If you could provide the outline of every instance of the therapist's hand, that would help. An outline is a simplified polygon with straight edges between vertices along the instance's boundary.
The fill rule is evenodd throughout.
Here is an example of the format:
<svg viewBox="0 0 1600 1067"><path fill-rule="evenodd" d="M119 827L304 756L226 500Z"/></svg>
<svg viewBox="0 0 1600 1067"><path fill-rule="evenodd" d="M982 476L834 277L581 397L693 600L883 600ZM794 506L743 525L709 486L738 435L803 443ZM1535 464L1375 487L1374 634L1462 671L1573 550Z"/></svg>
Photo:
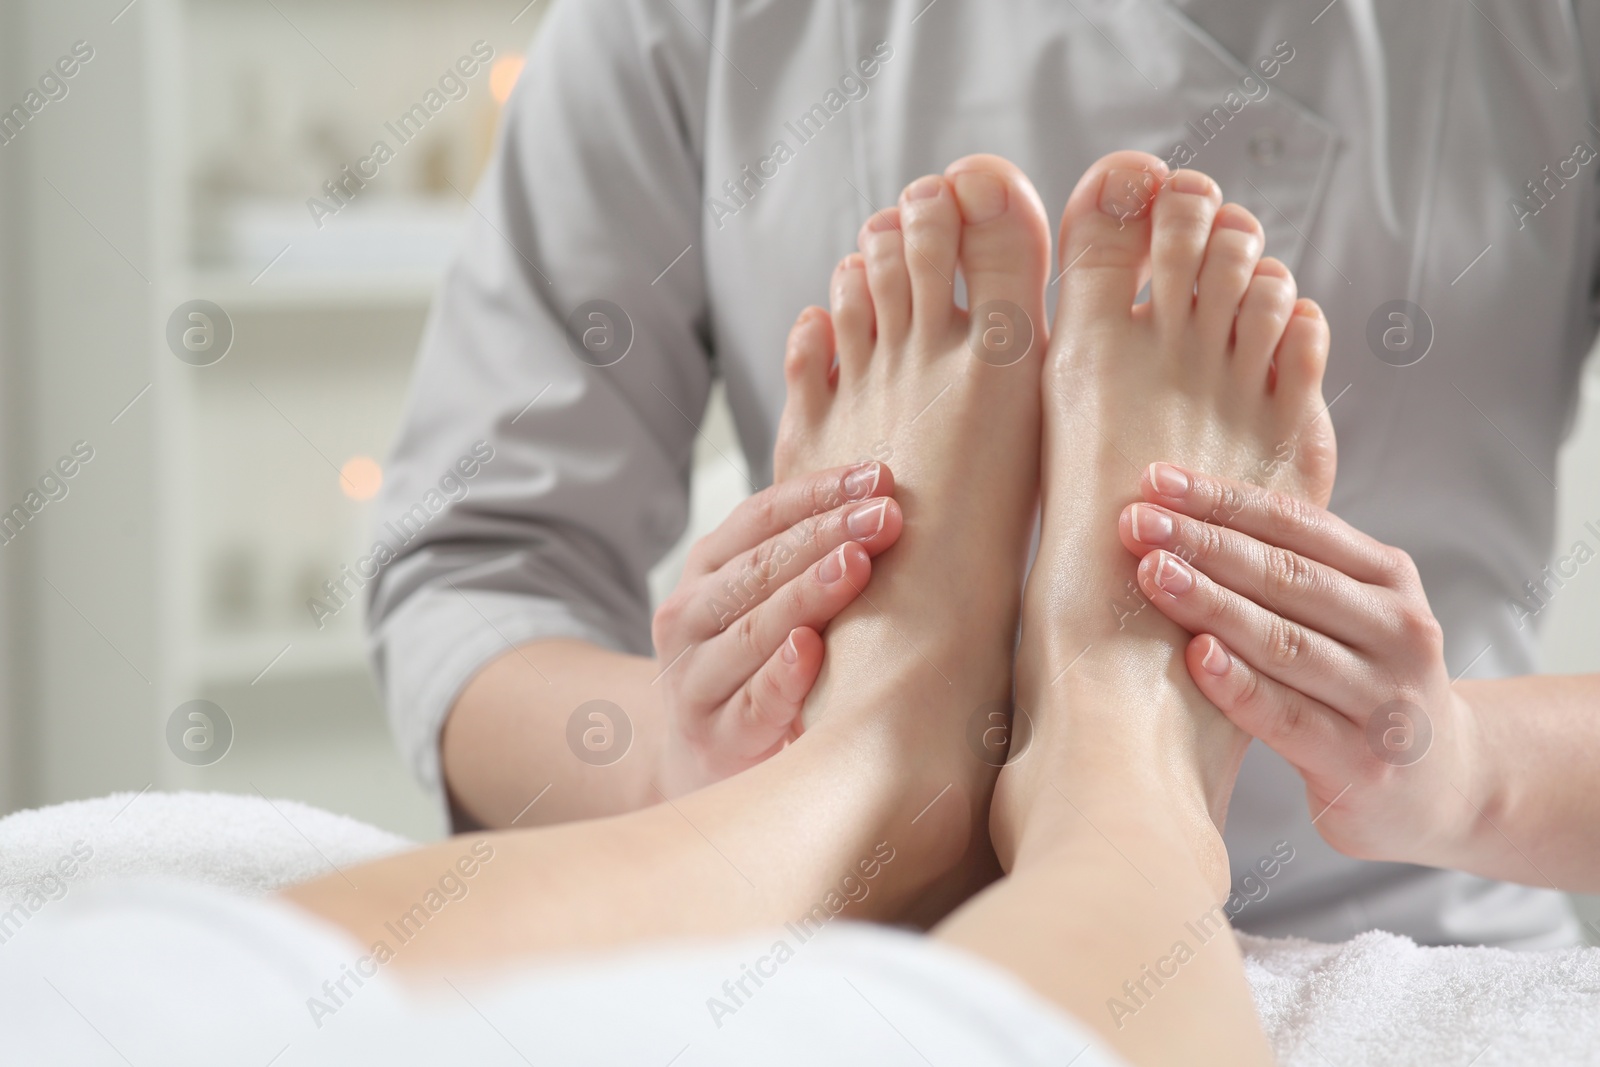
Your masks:
<svg viewBox="0 0 1600 1067"><path fill-rule="evenodd" d="M1186 652L1187 669L1202 693L1241 729L1268 744L1301 772L1315 825L1330 845L1355 858L1444 864L1478 817L1468 797L1479 796L1476 723L1470 706L1453 688L1443 655L1442 635L1410 556L1356 530L1324 509L1260 488L1175 468L1188 481L1187 491L1161 493L1147 470L1142 482L1143 503L1130 504L1119 516L1120 539L1140 560L1137 577L1142 592L1164 615L1195 635Z"/></svg>
<svg viewBox="0 0 1600 1067"><path fill-rule="evenodd" d="M859 594L871 576L872 558L894 544L903 526L890 469L874 462L809 474L778 483L744 501L723 524L692 547L680 584L654 615L653 634L666 710L666 730L657 782L667 796L680 795L729 776L766 759L799 733L801 708L821 669L824 651L820 630Z"/></svg>

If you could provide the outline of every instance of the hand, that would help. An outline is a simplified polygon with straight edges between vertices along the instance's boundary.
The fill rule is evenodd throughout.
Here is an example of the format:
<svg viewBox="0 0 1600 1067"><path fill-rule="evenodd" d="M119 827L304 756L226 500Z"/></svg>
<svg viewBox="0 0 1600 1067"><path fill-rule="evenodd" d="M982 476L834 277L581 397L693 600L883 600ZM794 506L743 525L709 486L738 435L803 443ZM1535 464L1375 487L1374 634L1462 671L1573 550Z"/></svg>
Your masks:
<svg viewBox="0 0 1600 1067"><path fill-rule="evenodd" d="M865 463L796 477L753 495L690 551L681 581L654 616L653 633L666 712L666 734L657 781L666 794L673 797L730 776L771 756L801 731L800 710L819 673L824 653L820 630L859 594L871 575L871 558L895 543L903 526L891 471L881 463Z"/></svg>
<svg viewBox="0 0 1600 1067"><path fill-rule="evenodd" d="M1153 464L1141 481L1145 503L1130 504L1119 517L1123 545L1140 557L1138 585L1157 610L1196 636L1185 651L1189 673L1201 691L1237 726L1275 749L1304 776L1311 813L1322 836L1338 850L1359 858L1443 865L1478 815L1466 798L1479 795L1474 783L1476 726L1471 707L1454 690L1443 658L1443 639L1410 556L1356 530L1320 507L1250 485L1211 478L1165 464Z"/></svg>

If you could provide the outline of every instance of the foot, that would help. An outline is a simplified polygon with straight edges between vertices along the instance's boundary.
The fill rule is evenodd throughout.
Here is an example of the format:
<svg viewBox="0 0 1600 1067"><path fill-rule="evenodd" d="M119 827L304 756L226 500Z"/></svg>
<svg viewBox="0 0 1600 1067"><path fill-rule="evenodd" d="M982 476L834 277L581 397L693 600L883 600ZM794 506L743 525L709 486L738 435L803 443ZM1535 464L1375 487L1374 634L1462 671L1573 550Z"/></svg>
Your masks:
<svg viewBox="0 0 1600 1067"><path fill-rule="evenodd" d="M860 252L841 261L831 282L831 313L808 308L791 335L785 366L789 392L774 456L776 477L868 458L892 467L905 528L893 551L876 560L868 591L829 626L827 660L806 707L807 730L862 722L894 739L893 765L910 765L955 787L940 805L981 827L994 775L966 742L966 729L984 705L1008 699L1021 584L1037 497L1041 375L1049 246L1048 222L1036 191L1017 168L995 157L972 156L906 187L897 205L872 215L859 233ZM958 270L965 280L970 312L956 305L954 283ZM967 842L967 832L952 830L952 841Z"/></svg>
<svg viewBox="0 0 1600 1067"><path fill-rule="evenodd" d="M1215 182L1196 171L1169 173L1153 155L1120 151L1099 161L1080 182L1067 204L1058 246L1065 271L1045 369L1041 549L1027 588L1018 665L1019 704L1032 714L1038 758L1027 757L1007 768L1001 779L993 828L1003 861L1018 846L1028 805L1051 789L1070 792L1062 767L1076 765L1088 780L1105 780L1112 766L1125 786L1166 790L1174 813L1188 824L1204 865L1226 886L1226 861L1218 834L1247 739L1199 695L1183 663L1186 634L1147 606L1164 584L1183 578L1177 562L1141 573L1120 543L1116 521L1154 462L1167 460L1265 485L1322 505L1329 499L1335 466L1334 437L1319 389L1328 349L1328 327L1315 303L1296 299L1295 280L1280 261L1261 258L1265 238L1258 220L1238 205L1224 205ZM1149 302L1133 303L1148 279Z"/></svg>

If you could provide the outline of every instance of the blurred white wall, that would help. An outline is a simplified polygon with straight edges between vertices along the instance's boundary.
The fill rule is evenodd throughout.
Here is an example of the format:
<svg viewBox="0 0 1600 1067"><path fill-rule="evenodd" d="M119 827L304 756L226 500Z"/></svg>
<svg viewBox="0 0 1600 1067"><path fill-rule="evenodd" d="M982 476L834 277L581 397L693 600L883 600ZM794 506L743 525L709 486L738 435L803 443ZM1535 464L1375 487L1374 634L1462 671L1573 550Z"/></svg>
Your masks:
<svg viewBox="0 0 1600 1067"><path fill-rule="evenodd" d="M6 374L18 390L9 403L4 508L17 504L79 439L90 443L96 458L1 551L10 565L6 607L12 657L7 679L12 715L14 804L142 787L155 775L156 741L149 727L154 708L157 595L153 566L155 479L150 409L112 426L111 418L149 379L147 343L155 253L150 224L149 54L140 37L153 23L110 25L110 13L92 20L81 6L34 2L7 5L10 50L0 93L9 109L80 39L93 41L94 59L71 80L68 95L47 105L0 154L7 190L3 208L12 268L13 350Z"/></svg>

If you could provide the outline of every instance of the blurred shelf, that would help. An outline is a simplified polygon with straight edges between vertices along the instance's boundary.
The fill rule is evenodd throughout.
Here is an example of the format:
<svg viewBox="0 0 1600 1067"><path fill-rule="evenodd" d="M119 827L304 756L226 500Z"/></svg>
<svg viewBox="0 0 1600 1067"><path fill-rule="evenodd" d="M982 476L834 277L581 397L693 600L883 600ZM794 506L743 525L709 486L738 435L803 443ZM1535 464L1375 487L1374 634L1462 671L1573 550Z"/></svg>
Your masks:
<svg viewBox="0 0 1600 1067"><path fill-rule="evenodd" d="M200 270L190 273L185 291L212 301L230 312L269 312L281 310L348 310L363 311L403 308L426 310L440 281L440 274L422 271L297 273L274 276L270 273L256 281L246 275L223 270Z"/></svg>
<svg viewBox="0 0 1600 1067"><path fill-rule="evenodd" d="M358 634L305 632L282 630L203 635L199 647L198 666L201 683L221 685L253 684L295 680L345 673L368 673L365 646Z"/></svg>

